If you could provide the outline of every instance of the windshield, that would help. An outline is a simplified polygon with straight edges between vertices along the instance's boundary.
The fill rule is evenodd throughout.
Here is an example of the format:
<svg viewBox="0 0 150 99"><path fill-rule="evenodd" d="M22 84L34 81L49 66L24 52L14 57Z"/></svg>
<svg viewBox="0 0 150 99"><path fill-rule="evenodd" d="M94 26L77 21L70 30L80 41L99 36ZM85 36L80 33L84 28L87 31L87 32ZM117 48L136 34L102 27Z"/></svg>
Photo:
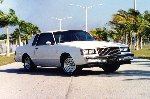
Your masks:
<svg viewBox="0 0 150 99"><path fill-rule="evenodd" d="M70 42L73 41L91 41L95 40L90 34L84 31L66 31L62 32L55 32L54 35L56 43Z"/></svg>

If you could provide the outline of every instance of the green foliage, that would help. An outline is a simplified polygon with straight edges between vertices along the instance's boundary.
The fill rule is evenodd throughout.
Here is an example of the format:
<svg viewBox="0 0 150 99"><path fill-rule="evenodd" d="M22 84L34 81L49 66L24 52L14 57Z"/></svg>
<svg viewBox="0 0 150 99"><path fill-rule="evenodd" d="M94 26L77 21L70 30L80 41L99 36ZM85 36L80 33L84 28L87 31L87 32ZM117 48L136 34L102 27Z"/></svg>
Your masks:
<svg viewBox="0 0 150 99"><path fill-rule="evenodd" d="M3 0L0 0L0 3L3 3Z"/></svg>
<svg viewBox="0 0 150 99"><path fill-rule="evenodd" d="M22 36L22 40L24 40L28 41L32 35L39 33L40 33L40 32L39 28L35 25L29 22L24 22L26 21L21 20L19 24L19 29L18 29L20 33L21 35L22 33L21 38Z"/></svg>
<svg viewBox="0 0 150 99"><path fill-rule="evenodd" d="M11 34L10 35L11 40L14 41L19 41L19 38L20 34L19 29L15 29L15 31Z"/></svg>
<svg viewBox="0 0 150 99"><path fill-rule="evenodd" d="M105 28L97 28L90 31L90 35L91 34L98 40L107 40L107 36L112 39L116 42L119 42L127 44L131 49L131 47L133 40L133 33L136 33L136 49L138 50L139 47L142 48L142 44L143 38L149 38L150 36L150 13L149 11L145 11L142 15L138 10L130 9L128 11L122 10L118 10L117 13L113 15L113 17L111 21L109 21L109 26L110 24L111 28L112 29L108 30Z"/></svg>
<svg viewBox="0 0 150 99"><path fill-rule="evenodd" d="M120 42L120 40L122 36L120 36L120 35L117 31L113 30L109 30L108 33L108 37L114 40L114 42Z"/></svg>
<svg viewBox="0 0 150 99"><path fill-rule="evenodd" d="M4 12L0 10L0 28L3 27L7 26L5 25L8 24L8 15L4 13L2 13Z"/></svg>
<svg viewBox="0 0 150 99"><path fill-rule="evenodd" d="M26 41L26 42L30 39L32 35L39 33L40 33L40 32L39 28L35 25L31 23L27 22L23 21L25 20L20 20L18 23L18 28L16 28L14 32L11 34L11 38L14 40L20 41L18 40L22 41Z"/></svg>
<svg viewBox="0 0 150 99"><path fill-rule="evenodd" d="M118 13L113 15L113 17L112 21L109 22L113 29L117 32L118 32L117 34L119 37L121 42L122 41L125 39L125 36L130 35L132 35L133 29L134 28L135 28L134 24L135 26L135 17L132 15L137 15L134 11L133 9L129 9L129 11L128 12L123 10L119 10Z"/></svg>
<svg viewBox="0 0 150 99"><path fill-rule="evenodd" d="M15 13L16 12L12 9L9 9L9 15L8 13L9 19L9 25L14 26L18 25L18 22L19 20Z"/></svg>
<svg viewBox="0 0 150 99"><path fill-rule="evenodd" d="M137 10L131 9L127 10L129 11L120 10L115 14L113 15L113 19L108 23L111 25L112 29L114 29L115 32L112 32L113 30L109 33L113 33L111 34L111 38L112 36L115 40L116 36L114 35L117 35L120 40L118 41L121 41L129 45L130 46L132 42L132 37L133 37L132 35L134 31L136 34L136 42L137 40L136 47L137 50L140 44L140 39L143 37L149 36L150 26L150 12L146 11L142 14Z"/></svg>
<svg viewBox="0 0 150 99"><path fill-rule="evenodd" d="M90 34L97 40L107 41L108 30L107 32L106 28L97 28L95 29L90 31Z"/></svg>
<svg viewBox="0 0 150 99"><path fill-rule="evenodd" d="M13 9L9 9L9 13L7 14L0 10L0 27L13 26L17 25L18 19L19 18L15 15L15 11Z"/></svg>
<svg viewBox="0 0 150 99"><path fill-rule="evenodd" d="M1 34L0 36L0 40L3 40L7 38L6 34Z"/></svg>
<svg viewBox="0 0 150 99"><path fill-rule="evenodd" d="M9 13L8 14L3 12L3 11L0 10L0 28L5 27L11 26L15 26L18 25L18 29L17 27L15 30L11 35L11 40L14 40L21 41L22 38L22 42L24 40L28 41L32 35L36 34L40 32L39 28L35 25L29 22L27 22L23 20L19 20L19 19L16 15L14 10L13 9L9 9ZM4 39L4 37L1 37L1 39Z"/></svg>
<svg viewBox="0 0 150 99"><path fill-rule="evenodd" d="M147 23L146 24L146 28L142 33L144 34L141 34L145 37L150 37L150 23L149 25L150 21L150 11L145 11L143 16Z"/></svg>

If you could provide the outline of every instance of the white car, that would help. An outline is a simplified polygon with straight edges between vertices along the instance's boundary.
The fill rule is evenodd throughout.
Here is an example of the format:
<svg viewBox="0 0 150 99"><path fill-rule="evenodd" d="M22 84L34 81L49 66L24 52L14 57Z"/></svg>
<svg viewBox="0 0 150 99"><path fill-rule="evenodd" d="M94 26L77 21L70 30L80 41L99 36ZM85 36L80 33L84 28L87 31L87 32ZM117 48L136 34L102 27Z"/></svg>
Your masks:
<svg viewBox="0 0 150 99"><path fill-rule="evenodd" d="M82 70L82 68L93 67L98 67L102 68L105 72L114 72L119 68L121 64L128 63L130 63L134 56L130 51L129 47L123 44L115 43L111 42L97 41L88 33L84 31L80 30L69 30L67 31L57 31L41 33L33 36L27 45L20 47L17 48L15 54L15 58L16 62L23 62L24 64L24 68L29 71L33 71L34 70L39 66L46 67L44 66L55 67L61 67L63 71L67 74L71 74L75 72L77 70Z"/></svg>

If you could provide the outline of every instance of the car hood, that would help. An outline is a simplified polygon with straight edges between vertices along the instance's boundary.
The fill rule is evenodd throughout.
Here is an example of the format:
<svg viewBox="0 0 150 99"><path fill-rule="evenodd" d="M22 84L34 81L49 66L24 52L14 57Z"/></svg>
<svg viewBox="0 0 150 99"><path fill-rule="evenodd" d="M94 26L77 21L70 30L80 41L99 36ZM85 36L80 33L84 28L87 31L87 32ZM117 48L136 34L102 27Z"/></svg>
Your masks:
<svg viewBox="0 0 150 99"><path fill-rule="evenodd" d="M77 47L83 49L94 49L99 47L103 48L108 47L126 47L126 45L119 43L108 42L102 41L72 41L74 42L69 42L61 43L61 45L64 45L72 47Z"/></svg>
<svg viewBox="0 0 150 99"><path fill-rule="evenodd" d="M128 47L128 45L120 43L115 43L120 47Z"/></svg>

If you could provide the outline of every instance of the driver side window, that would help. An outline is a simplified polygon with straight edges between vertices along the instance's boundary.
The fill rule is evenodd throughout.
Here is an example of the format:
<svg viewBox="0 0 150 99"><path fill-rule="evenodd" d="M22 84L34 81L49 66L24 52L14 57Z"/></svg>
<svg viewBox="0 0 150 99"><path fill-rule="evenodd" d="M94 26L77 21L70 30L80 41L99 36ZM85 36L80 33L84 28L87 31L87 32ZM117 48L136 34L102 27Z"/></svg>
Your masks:
<svg viewBox="0 0 150 99"><path fill-rule="evenodd" d="M52 33L44 33L40 34L38 41L37 46L46 45L46 42L49 41L50 41L52 45L55 43L54 40Z"/></svg>

